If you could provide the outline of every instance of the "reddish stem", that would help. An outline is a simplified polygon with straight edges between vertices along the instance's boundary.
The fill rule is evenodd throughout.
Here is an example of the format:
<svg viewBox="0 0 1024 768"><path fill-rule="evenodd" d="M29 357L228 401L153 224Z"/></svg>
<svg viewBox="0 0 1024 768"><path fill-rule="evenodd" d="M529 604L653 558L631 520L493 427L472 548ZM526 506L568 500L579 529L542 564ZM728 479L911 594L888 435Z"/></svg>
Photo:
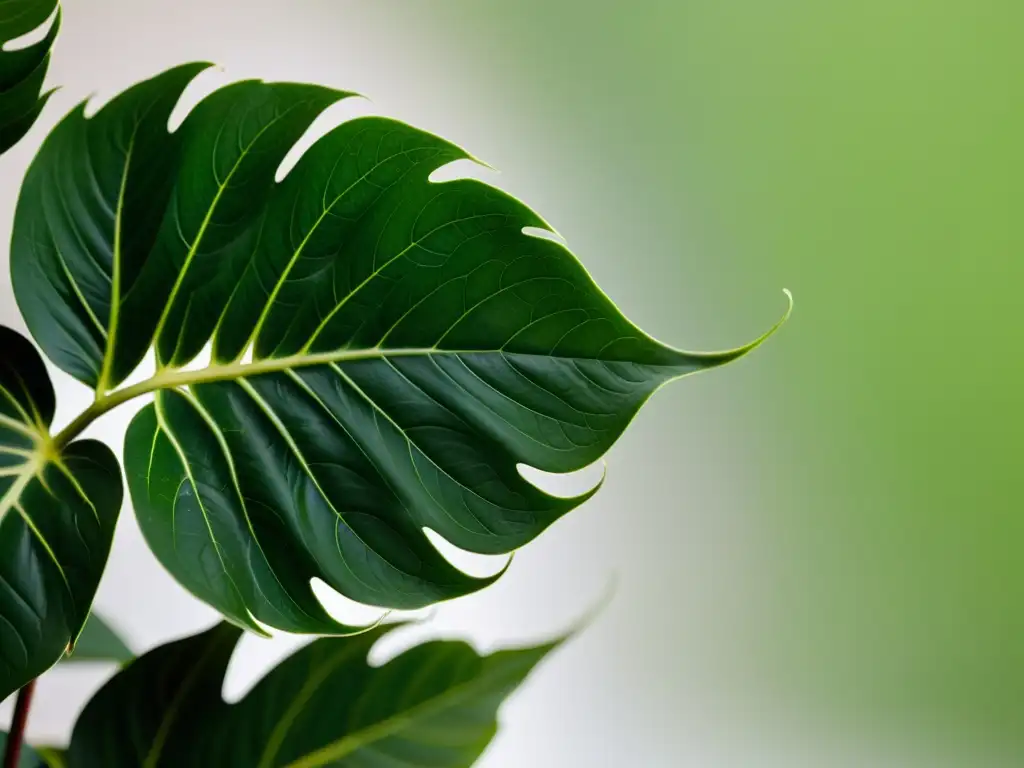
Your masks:
<svg viewBox="0 0 1024 768"><path fill-rule="evenodd" d="M3 768L17 768L19 761L29 713L37 680L33 679L18 691L13 719L7 742L6 753L4 757Z"/></svg>

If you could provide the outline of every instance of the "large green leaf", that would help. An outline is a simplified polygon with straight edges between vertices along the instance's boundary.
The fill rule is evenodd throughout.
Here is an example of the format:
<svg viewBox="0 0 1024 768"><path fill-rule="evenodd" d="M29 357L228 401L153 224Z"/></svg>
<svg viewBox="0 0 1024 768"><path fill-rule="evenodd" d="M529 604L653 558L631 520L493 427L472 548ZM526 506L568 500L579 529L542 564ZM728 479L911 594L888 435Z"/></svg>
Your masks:
<svg viewBox="0 0 1024 768"><path fill-rule="evenodd" d="M29 342L15 332L0 325L0 700L57 662L79 634L85 622L107 558L122 499L120 469L109 447L88 439L60 446L47 432L55 410L54 393L41 358Z"/></svg>
<svg viewBox="0 0 1024 768"><path fill-rule="evenodd" d="M237 704L227 705L220 696L224 673L240 632L232 625L222 624L202 634L163 646L141 657L105 685L87 705L75 727L68 755L68 768L216 766L247 768L313 768L326 765L356 768L396 768L403 766L458 768L473 765L495 734L497 708L557 643L481 657L465 642L431 642L411 649L377 669L367 664L367 654L376 641L395 626L381 627L353 637L320 639L298 651L266 676Z"/></svg>
<svg viewBox="0 0 1024 768"><path fill-rule="evenodd" d="M6 44L39 28L53 15L59 0L3 0L0 4L0 155L5 152L25 135L34 123L52 92L42 94L42 88L49 65L51 48L60 28L60 12L59 10L44 38L25 47L4 51Z"/></svg>
<svg viewBox="0 0 1024 768"><path fill-rule="evenodd" d="M47 768L48 763L31 747L24 743L21 748L21 753L16 768ZM5 755L6 752L9 735L6 731L0 731L0 756Z"/></svg>
<svg viewBox="0 0 1024 768"><path fill-rule="evenodd" d="M577 470L602 457L653 391L670 380L734 360L757 344L715 355L685 353L655 341L625 319L563 245L523 230L548 226L521 202L476 180L429 181L436 169L469 155L449 142L392 120L366 117L345 122L318 140L280 184L273 178L286 154L321 111L347 94L313 86L246 82L222 88L201 102L172 135L166 121L184 87L205 66L189 64L128 90L89 119L77 109L53 131L29 171L16 214L11 271L17 300L37 341L57 365L97 389L97 404L68 430L71 436L93 415L142 393L157 393L128 428L124 458L136 515L152 550L179 581L234 622L260 631L255 620L290 631L331 633L347 630L327 615L309 587L314 576L358 602L409 609L471 592L493 581L461 574L432 546L425 528L473 553L507 553L525 544L591 495L555 499L523 478L518 464L556 473ZM117 388L152 347L158 367L151 379ZM209 362L191 364L205 347L213 350Z"/></svg>

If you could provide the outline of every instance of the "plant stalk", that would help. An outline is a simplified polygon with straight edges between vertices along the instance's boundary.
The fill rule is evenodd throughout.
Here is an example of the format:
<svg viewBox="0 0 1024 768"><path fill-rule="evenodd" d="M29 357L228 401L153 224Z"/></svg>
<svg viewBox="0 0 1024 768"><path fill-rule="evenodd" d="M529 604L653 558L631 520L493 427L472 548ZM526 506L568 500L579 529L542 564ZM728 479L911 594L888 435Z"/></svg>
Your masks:
<svg viewBox="0 0 1024 768"><path fill-rule="evenodd" d="M29 713L37 680L33 679L20 689L17 695L14 714L10 732L8 736L3 768L17 768L20 758Z"/></svg>

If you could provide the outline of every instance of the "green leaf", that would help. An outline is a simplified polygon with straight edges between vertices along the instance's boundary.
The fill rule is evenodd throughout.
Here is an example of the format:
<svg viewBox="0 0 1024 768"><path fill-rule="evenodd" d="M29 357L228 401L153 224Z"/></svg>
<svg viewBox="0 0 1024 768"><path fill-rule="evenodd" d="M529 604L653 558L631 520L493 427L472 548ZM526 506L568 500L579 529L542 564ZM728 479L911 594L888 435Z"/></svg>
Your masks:
<svg viewBox="0 0 1024 768"><path fill-rule="evenodd" d="M69 768L101 768L201 765L247 768L312 768L319 766L386 768L409 765L460 768L474 764L495 733L497 708L558 643L482 657L464 642L429 642L403 653L378 669L367 664L367 654L378 639L398 625L383 626L354 637L319 639L295 653L262 679L240 702L228 706L220 697L224 673L241 631L225 623L204 633L157 648L130 665L105 685L87 706L76 724L68 754Z"/></svg>
<svg viewBox="0 0 1024 768"><path fill-rule="evenodd" d="M248 82L227 86L204 99L171 135L166 120L187 83L206 65L183 66L130 89L88 119L77 109L53 131L29 171L18 206L11 259L15 295L35 338L58 366L97 389L96 413L150 391L156 398L133 419L125 441L126 474L140 527L157 557L183 585L239 625L261 632L257 621L292 632L348 632L325 613L309 586L315 576L354 601L396 608L415 608L475 591L493 581L463 575L434 548L424 529L474 553L507 553L529 542L594 492L568 499L549 496L522 477L518 464L558 473L578 470L603 456L654 390L673 379L732 361L758 344L716 354L690 354L655 341L624 318L563 244L523 231L548 225L521 202L476 180L430 182L435 170L469 155L447 141L390 119L350 119L315 142L280 184L273 177L285 157L320 112L348 94L313 86ZM118 387L152 347L158 367L150 380ZM211 361L190 365L204 348L212 350Z"/></svg>
<svg viewBox="0 0 1024 768"><path fill-rule="evenodd" d="M83 440L60 446L47 432L55 410L54 392L41 358L29 342L14 331L0 326L0 545L0 701L57 662L79 634L88 615L109 551L122 499L120 469L110 449L95 440Z"/></svg>
<svg viewBox="0 0 1024 768"><path fill-rule="evenodd" d="M5 152L22 138L32 126L53 91L42 94L42 88L49 65L51 49L60 27L61 17L57 0L6 0L0 3L0 155ZM53 16L56 9L56 14L50 27L43 39L26 47L13 50L4 50L6 44L39 28Z"/></svg>
<svg viewBox="0 0 1024 768"><path fill-rule="evenodd" d="M37 343L57 366L90 385L98 383L106 347L115 345L107 336L112 316L116 320L115 284L130 288L151 246L163 207L167 204L181 143L178 136L167 135L167 121L181 91L205 65L185 65L121 94L89 121L84 117L85 103L66 117L47 138L23 183L16 212L11 257L12 282L21 312ZM129 231L122 231L120 219L131 222Z"/></svg>
<svg viewBox="0 0 1024 768"><path fill-rule="evenodd" d="M79 636L73 652L66 658L64 662L97 661L113 661L124 663L133 659L135 655L118 634L103 620L93 611L86 622Z"/></svg>
<svg viewBox="0 0 1024 768"><path fill-rule="evenodd" d="M39 746L35 748L42 761L42 765L48 768L67 768L66 750L60 748L43 746Z"/></svg>
<svg viewBox="0 0 1024 768"><path fill-rule="evenodd" d="M31 747L27 744L22 744L21 753L16 768L46 768L52 764L47 762ZM6 751L9 734L5 731L0 731L0 756L4 755Z"/></svg>

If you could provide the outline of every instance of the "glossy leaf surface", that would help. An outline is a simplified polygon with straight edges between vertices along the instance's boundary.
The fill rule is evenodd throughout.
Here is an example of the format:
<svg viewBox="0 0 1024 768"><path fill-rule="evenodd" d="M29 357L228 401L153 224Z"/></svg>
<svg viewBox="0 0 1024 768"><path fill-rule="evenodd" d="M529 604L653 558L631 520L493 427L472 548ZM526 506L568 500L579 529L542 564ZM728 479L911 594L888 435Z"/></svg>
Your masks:
<svg viewBox="0 0 1024 768"><path fill-rule="evenodd" d="M4 0L0 5L0 155L5 152L25 135L35 122L52 92L41 93L49 65L51 48L59 31L61 19L59 9L50 27L42 39L27 46L4 51L8 43L32 32L47 22L57 9L59 0Z"/></svg>
<svg viewBox="0 0 1024 768"><path fill-rule="evenodd" d="M100 404L156 392L129 427L125 447L126 472L139 523L154 553L180 582L237 624L261 631L255 620L289 631L329 633L347 630L328 616L309 588L314 576L357 602L409 609L469 593L491 582L458 572L431 544L425 528L466 550L497 555L521 547L590 496L553 498L522 478L520 464L551 472L573 472L601 458L654 390L675 378L733 360L755 345L720 354L691 354L660 344L629 323L562 244L523 231L548 225L521 202L476 180L430 182L434 171L468 154L441 139L390 119L360 118L344 123L317 140L280 184L274 179L281 162L320 112L348 94L313 86L246 82L224 87L202 101L170 135L167 117L201 64L181 67L128 90L89 119L78 109L57 127L30 168L16 215L12 260L14 291L33 334L55 364L97 389ZM151 347L156 351L157 373L147 381L116 390ZM186 368L204 348L212 349L211 361Z"/></svg>
<svg viewBox="0 0 1024 768"><path fill-rule="evenodd" d="M83 440L59 447L47 432L55 409L53 389L40 356L28 341L10 329L0 327L0 546L0 701L58 661L83 628L105 564L122 500L120 469L110 449L97 441Z"/></svg>
<svg viewBox="0 0 1024 768"><path fill-rule="evenodd" d="M495 735L497 709L555 644L482 656L462 642L431 642L409 650L377 669L367 664L367 654L376 641L394 627L381 627L355 637L319 639L291 656L260 681L239 703L228 705L221 698L223 676L240 631L224 623L202 634L157 648L129 666L104 686L87 706L76 725L68 755L68 768L153 768L185 765L260 768L333 766L357 768L397 768L402 765L429 768L461 768L472 765Z"/></svg>

